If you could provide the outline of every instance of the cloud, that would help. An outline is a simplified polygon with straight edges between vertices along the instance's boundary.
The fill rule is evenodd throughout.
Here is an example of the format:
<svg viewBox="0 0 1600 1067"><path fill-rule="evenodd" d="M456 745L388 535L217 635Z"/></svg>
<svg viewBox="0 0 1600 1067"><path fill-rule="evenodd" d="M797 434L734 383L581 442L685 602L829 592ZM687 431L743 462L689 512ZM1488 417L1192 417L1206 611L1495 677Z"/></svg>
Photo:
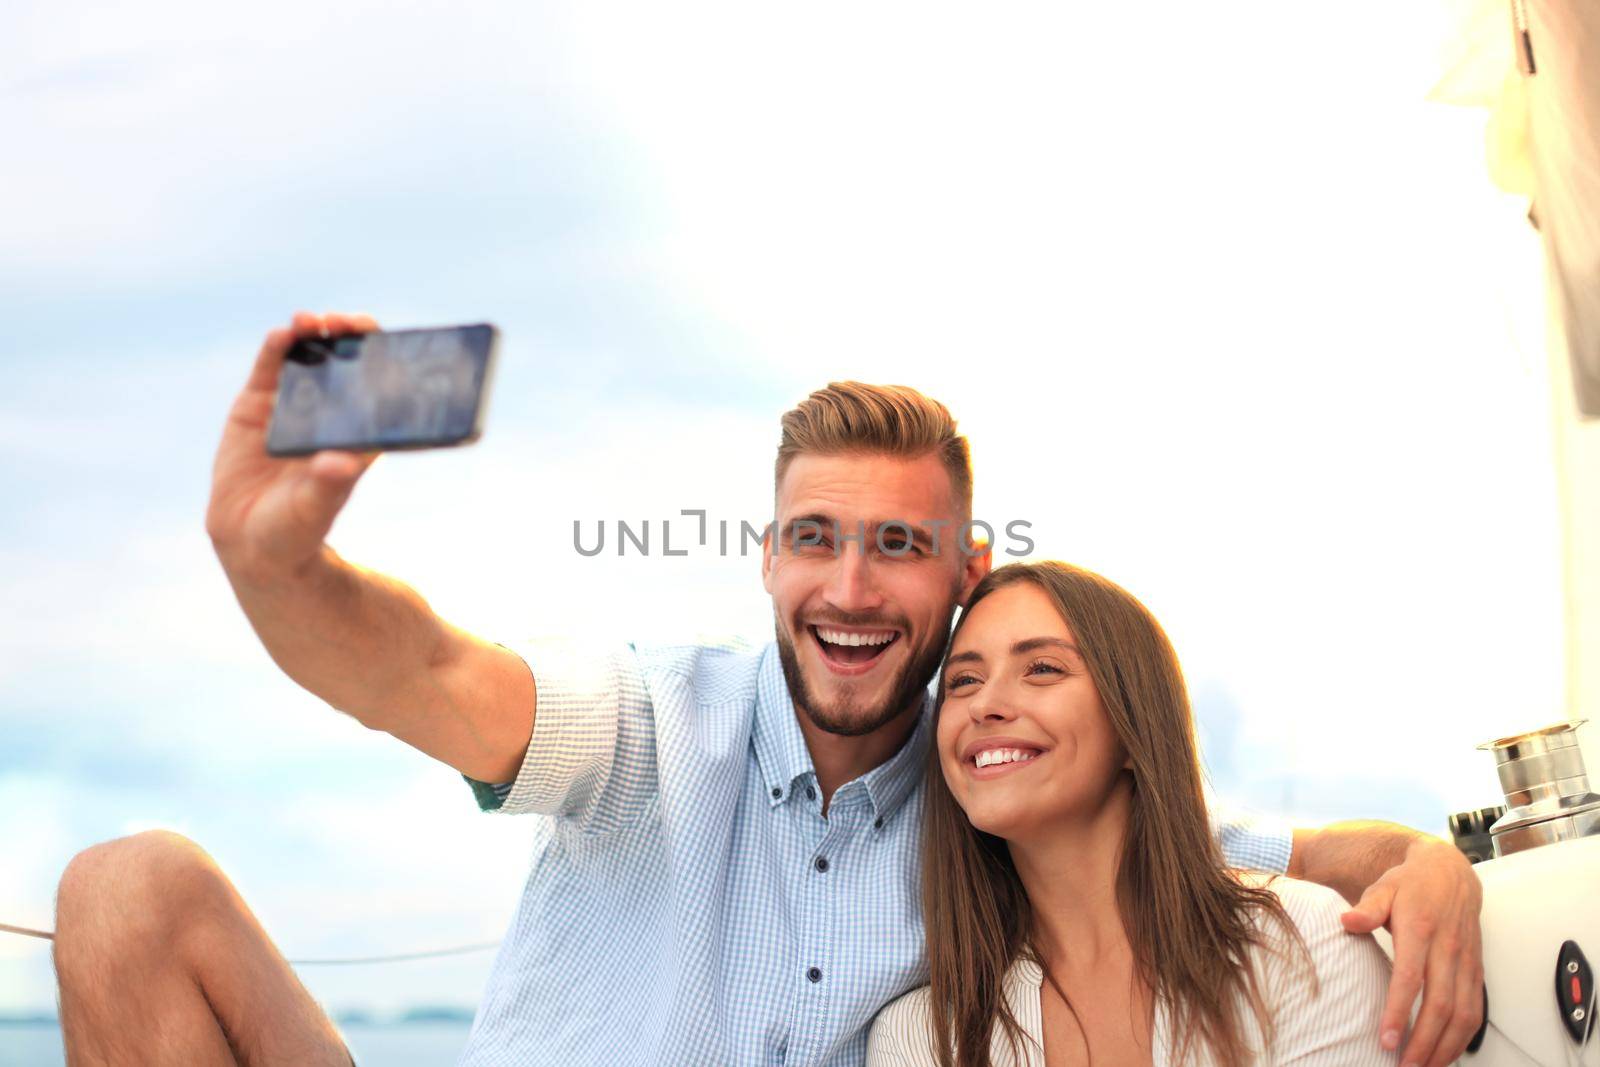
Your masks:
<svg viewBox="0 0 1600 1067"><path fill-rule="evenodd" d="M696 633L769 634L770 611L749 558L577 557L571 522L668 520L687 507L754 521L768 511L777 414L830 378L909 382L947 401L974 442L979 514L1031 520L1039 552L1098 568L1144 597L1169 630L1193 679L1225 689L1234 716L1225 760L1239 791L1263 807L1415 819L1494 800L1494 780L1473 743L1557 716L1560 594L1538 335L1538 253L1519 212L1481 178L1481 122L1426 107L1427 30L1389 7L1310 17L1292 5L1072 9L1026 6L1003 16L919 5L795 9L737 5L315 4L289 0L270 19L195 0L64 6L26 0L0 12L0 106L11 151L0 177L8 224L0 236L0 371L0 833L23 859L0 867L0 909L46 916L55 875L78 847L143 825L178 825L220 855L286 949L306 953L477 937L504 924L534 844L531 824L478 819L454 775L325 708L272 666L235 604L201 528L212 449L262 333L297 308L363 307L394 326L493 319L507 336L485 439L471 449L382 458L333 530L339 552L414 584L443 616L491 639L561 631L666 640ZM376 998L475 987L487 962L371 976ZM48 1004L49 976L38 955L0 957L0 1006ZM316 980L354 994L367 975Z"/></svg>
<svg viewBox="0 0 1600 1067"><path fill-rule="evenodd" d="M70 271L80 283L117 280L138 263L148 284L236 261L241 249L271 250L274 232L292 237L297 206L438 185L441 176L473 191L514 190L505 179L527 180L528 168L504 166L531 146L526 135L565 121L548 73L556 67L538 9L425 6L401 14L371 2L326 7L297 1L275 9L269 29L256 17L182 0L169 0L135 14L103 2L69 15L42 3L13 6L5 92L17 136L29 146L25 166L7 169L7 198L35 206L7 229L6 261L52 277Z"/></svg>

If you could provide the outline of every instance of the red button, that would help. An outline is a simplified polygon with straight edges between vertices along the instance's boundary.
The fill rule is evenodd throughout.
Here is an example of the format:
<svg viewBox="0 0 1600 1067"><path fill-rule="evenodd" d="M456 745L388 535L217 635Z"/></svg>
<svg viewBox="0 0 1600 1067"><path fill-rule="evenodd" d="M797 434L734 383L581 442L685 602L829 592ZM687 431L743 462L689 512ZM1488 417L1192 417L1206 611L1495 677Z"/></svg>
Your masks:
<svg viewBox="0 0 1600 1067"><path fill-rule="evenodd" d="M1578 976L1575 975L1571 977L1571 993L1573 1004L1581 1004L1582 1000L1580 982Z"/></svg>

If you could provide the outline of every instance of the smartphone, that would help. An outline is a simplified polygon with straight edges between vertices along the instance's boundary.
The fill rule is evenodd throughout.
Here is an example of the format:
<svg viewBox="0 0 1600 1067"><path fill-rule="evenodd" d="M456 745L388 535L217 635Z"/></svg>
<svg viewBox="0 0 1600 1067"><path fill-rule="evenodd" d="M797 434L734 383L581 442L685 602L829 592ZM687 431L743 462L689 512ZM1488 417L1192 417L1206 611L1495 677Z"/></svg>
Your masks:
<svg viewBox="0 0 1600 1067"><path fill-rule="evenodd" d="M326 449L361 451L429 448L467 444L480 438L500 332L489 323L383 332L325 338L302 338L291 347L284 363L267 439L267 453L277 456L302 456Z"/></svg>

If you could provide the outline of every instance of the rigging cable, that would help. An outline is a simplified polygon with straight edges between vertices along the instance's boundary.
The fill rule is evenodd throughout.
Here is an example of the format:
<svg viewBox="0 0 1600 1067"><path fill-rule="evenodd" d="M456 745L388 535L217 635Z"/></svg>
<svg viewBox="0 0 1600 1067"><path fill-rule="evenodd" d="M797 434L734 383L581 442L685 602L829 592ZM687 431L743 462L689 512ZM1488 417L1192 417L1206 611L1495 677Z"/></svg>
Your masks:
<svg viewBox="0 0 1600 1067"><path fill-rule="evenodd" d="M441 948L383 955L329 958L291 959L285 961L295 966L337 966L388 963L468 954L492 949L500 945L499 941L471 943ZM0 932L54 941L53 932L0 923Z"/></svg>

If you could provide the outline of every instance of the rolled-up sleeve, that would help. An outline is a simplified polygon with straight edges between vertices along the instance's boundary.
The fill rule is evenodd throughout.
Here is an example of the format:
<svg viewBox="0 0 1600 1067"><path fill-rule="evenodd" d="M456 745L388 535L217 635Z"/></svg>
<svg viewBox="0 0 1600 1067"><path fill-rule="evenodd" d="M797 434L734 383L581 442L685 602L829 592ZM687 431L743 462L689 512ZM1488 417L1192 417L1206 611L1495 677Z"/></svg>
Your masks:
<svg viewBox="0 0 1600 1067"><path fill-rule="evenodd" d="M1212 830L1221 848L1227 866L1282 874L1288 872L1292 850L1293 832L1291 824L1282 819L1219 809L1211 807Z"/></svg>
<svg viewBox="0 0 1600 1067"><path fill-rule="evenodd" d="M653 708L635 649L631 645L602 650L581 647L568 641L511 642L501 645L521 656L535 680L536 698L533 733L514 781L490 784L466 778L482 810L508 814L530 812L559 817L586 831L603 832L626 824L648 809L656 791Z"/></svg>

